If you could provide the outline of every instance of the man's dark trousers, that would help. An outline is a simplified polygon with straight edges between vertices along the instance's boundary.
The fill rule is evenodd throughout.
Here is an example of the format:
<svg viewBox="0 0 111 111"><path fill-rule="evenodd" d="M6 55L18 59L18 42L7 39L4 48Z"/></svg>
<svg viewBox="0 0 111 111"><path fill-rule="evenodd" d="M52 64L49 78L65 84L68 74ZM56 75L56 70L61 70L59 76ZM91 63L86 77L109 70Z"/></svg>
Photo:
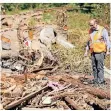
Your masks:
<svg viewBox="0 0 111 111"><path fill-rule="evenodd" d="M104 52L98 53L94 53L94 51L91 55L92 62L92 66L94 78L94 82L95 81L99 83L104 82L104 65L105 53Z"/></svg>

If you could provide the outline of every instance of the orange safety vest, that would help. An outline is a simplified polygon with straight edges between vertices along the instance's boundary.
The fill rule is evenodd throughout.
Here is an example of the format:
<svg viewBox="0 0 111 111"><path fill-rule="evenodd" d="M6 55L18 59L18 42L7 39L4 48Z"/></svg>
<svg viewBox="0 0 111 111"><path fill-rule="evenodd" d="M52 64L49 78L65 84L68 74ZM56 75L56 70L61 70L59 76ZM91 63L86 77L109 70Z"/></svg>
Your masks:
<svg viewBox="0 0 111 111"><path fill-rule="evenodd" d="M99 29L93 37L90 36L89 44L91 53L94 52L98 53L102 52L106 52L106 45L105 41L104 41L102 36L102 32L104 28L105 27L99 26ZM90 34L93 32L90 30L89 33Z"/></svg>

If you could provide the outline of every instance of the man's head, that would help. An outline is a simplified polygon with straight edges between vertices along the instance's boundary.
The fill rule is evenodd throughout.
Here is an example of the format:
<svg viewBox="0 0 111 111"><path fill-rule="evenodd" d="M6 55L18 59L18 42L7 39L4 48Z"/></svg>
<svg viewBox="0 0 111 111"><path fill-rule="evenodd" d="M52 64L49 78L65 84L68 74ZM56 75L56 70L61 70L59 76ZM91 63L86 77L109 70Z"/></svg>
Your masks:
<svg viewBox="0 0 111 111"><path fill-rule="evenodd" d="M97 21L96 19L93 19L89 21L89 26L90 24L91 29L97 29L97 24L98 26Z"/></svg>

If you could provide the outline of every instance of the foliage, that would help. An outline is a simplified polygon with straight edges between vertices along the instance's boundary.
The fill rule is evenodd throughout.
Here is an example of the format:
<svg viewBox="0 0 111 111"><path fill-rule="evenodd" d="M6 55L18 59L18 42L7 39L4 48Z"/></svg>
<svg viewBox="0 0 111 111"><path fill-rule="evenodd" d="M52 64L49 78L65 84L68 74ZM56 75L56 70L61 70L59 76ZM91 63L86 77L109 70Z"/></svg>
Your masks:
<svg viewBox="0 0 111 111"><path fill-rule="evenodd" d="M99 21L103 26L108 25L109 28L110 20L110 5L108 4L104 4L86 3L47 3L26 3L12 4L4 3L3 5L8 13L11 12L18 13L16 12L30 10L34 9L38 9L59 7L69 7L71 8L70 11L67 11L68 18L67 22L68 28L68 41L69 41L74 45L77 47L75 49L67 50L62 47L58 45L57 46L53 46L53 50L56 51L57 49L57 56L64 71L65 70L70 69L75 71L87 73L91 73L91 62L89 58L84 58L85 47L87 39L89 38L88 31L89 30L88 21L92 18L97 18ZM43 21L47 23L52 23L54 20L55 22L55 12L48 12L43 14ZM30 19L29 25L32 26L35 24L35 20L34 19ZM106 57L106 58L105 64L107 68L109 65L109 57ZM79 10L76 13L75 9Z"/></svg>
<svg viewBox="0 0 111 111"><path fill-rule="evenodd" d="M65 48L59 45L55 45L57 46L53 46L53 51L56 51L56 56L58 60L60 63L59 63L61 67L61 68L63 71L68 70L74 72L72 71L82 73L86 73L90 74L91 72L91 61L88 57L86 58L84 57L84 53L81 48L77 47L78 48L74 48L69 50L70 49L65 49Z"/></svg>
<svg viewBox="0 0 111 111"><path fill-rule="evenodd" d="M36 24L36 20L34 18L30 18L28 25L30 27L34 27Z"/></svg>
<svg viewBox="0 0 111 111"><path fill-rule="evenodd" d="M111 27L109 26L110 24L110 4L97 4L96 6L95 4L95 9L97 9L92 12L92 16L93 18L97 18L99 20L100 24L101 24L107 28ZM103 21L104 21L104 22L103 23Z"/></svg>

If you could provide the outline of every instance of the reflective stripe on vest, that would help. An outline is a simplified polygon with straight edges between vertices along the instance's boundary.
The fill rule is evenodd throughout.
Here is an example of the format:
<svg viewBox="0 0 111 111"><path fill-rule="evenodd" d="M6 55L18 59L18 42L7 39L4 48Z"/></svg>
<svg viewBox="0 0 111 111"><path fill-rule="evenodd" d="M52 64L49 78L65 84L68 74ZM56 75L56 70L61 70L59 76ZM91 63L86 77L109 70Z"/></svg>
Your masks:
<svg viewBox="0 0 111 111"><path fill-rule="evenodd" d="M102 32L104 28L104 27L99 26L99 29L93 37L90 36L90 49L91 53L94 52L98 52L96 53L102 52L106 52L106 45L102 37Z"/></svg>

